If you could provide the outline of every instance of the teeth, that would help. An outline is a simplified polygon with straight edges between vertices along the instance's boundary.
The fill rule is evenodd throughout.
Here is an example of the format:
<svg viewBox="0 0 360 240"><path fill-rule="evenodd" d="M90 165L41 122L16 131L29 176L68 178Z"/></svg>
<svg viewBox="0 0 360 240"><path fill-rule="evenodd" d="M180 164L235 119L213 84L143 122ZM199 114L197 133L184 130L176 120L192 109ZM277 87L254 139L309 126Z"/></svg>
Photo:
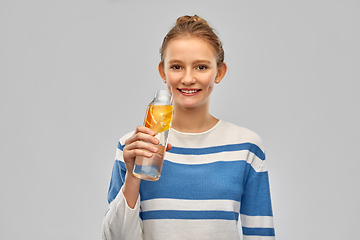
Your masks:
<svg viewBox="0 0 360 240"><path fill-rule="evenodd" d="M194 93L198 91L199 90L182 90L182 89L180 90L184 93L188 93L189 94L190 93Z"/></svg>

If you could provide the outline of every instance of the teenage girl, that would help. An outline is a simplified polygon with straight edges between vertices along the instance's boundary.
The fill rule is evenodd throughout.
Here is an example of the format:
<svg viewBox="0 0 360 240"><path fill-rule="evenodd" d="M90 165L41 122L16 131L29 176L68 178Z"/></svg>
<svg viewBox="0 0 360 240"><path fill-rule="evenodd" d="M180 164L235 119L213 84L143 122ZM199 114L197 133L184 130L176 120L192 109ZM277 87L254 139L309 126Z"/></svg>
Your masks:
<svg viewBox="0 0 360 240"><path fill-rule="evenodd" d="M160 50L161 58L158 68L161 78L173 96L174 117L161 177L158 181L153 182L137 179L132 173L136 156L149 157L158 150L151 144L159 144L153 131L143 126L138 126L135 131L123 136L119 142L108 195L109 209L104 218L102 230L103 239L112 240L118 239L127 240L153 239L158 240L195 240L241 239L238 229L239 217L244 240L267 240L274 239L274 233L268 176L263 145L258 135L247 129L216 118L209 113L210 98L213 88L222 81L227 71L221 41L204 19L195 15L179 17L176 24L165 37Z"/></svg>

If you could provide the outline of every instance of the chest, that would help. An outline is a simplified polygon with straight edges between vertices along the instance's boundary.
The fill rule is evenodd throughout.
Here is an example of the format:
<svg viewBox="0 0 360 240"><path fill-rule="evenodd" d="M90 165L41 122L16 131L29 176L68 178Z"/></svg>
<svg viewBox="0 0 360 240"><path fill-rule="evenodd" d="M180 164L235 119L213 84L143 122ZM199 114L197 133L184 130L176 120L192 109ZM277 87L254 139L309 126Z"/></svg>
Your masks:
<svg viewBox="0 0 360 240"><path fill-rule="evenodd" d="M219 161L203 164L183 164L175 163L169 160L165 160L163 165L162 174L159 180L154 182L148 181L141 181L140 192L141 200L146 200L158 198L185 199L199 200L212 199L226 199L240 201L243 193L244 177L246 173L246 161Z"/></svg>

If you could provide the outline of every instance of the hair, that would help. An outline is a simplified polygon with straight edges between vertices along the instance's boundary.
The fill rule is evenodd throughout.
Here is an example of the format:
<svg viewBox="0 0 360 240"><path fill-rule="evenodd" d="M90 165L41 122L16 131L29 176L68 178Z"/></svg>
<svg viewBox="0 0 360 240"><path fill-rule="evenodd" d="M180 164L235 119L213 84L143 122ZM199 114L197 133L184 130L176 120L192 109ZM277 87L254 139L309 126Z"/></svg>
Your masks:
<svg viewBox="0 0 360 240"><path fill-rule="evenodd" d="M164 66L164 53L169 43L172 39L183 37L185 36L198 37L206 41L212 46L215 51L217 59L217 65L219 68L224 61L224 51L220 40L214 29L210 27L206 20L196 15L192 16L186 15L178 18L175 25L168 33L164 38L162 45L160 49L161 61L161 65Z"/></svg>

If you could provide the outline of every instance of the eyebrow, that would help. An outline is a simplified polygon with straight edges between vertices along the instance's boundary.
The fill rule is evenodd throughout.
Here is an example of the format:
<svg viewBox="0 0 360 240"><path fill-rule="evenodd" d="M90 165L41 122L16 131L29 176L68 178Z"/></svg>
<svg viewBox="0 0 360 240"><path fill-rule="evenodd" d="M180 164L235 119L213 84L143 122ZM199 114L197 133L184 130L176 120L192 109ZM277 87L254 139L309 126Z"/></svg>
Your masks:
<svg viewBox="0 0 360 240"><path fill-rule="evenodd" d="M210 64L212 63L208 60L197 60L193 63L199 64L197 63L203 63Z"/></svg>
<svg viewBox="0 0 360 240"><path fill-rule="evenodd" d="M178 60L171 60L170 59L169 64L180 63L182 62Z"/></svg>
<svg viewBox="0 0 360 240"><path fill-rule="evenodd" d="M197 60L193 62L193 64L197 64L202 63L210 64L212 63L208 60ZM182 63L182 61L178 60L174 59L176 60L171 60L170 59L169 64Z"/></svg>

